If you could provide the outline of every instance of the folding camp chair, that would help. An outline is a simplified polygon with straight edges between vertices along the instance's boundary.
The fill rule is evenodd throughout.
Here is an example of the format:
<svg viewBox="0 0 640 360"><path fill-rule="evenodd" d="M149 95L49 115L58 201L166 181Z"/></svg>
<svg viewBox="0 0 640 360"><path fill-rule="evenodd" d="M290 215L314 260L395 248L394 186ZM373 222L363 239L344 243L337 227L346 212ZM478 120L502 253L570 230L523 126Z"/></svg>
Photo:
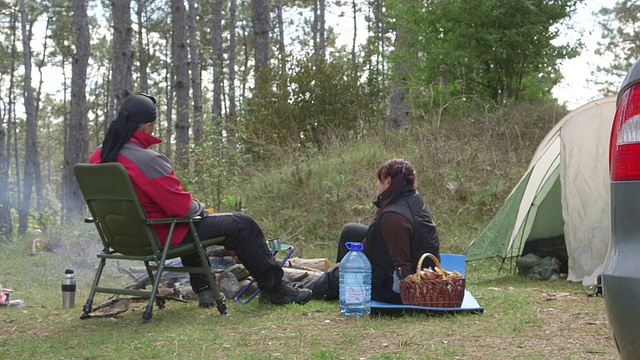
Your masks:
<svg viewBox="0 0 640 360"><path fill-rule="evenodd" d="M225 300L217 288L215 280L207 261L206 247L222 243L225 238L221 237L212 239L200 240L194 225L200 218L181 218L149 219L140 203L130 178L124 167L118 163L108 163L104 164L77 164L74 168L75 175L92 217L84 221L94 223L99 234L104 248L96 255L100 260L88 299L83 308L81 319L90 318L94 296L96 292L137 296L149 298L149 302L143 316L143 322L147 323L151 319L154 301L163 309L165 301L157 298L160 279L164 271L179 272L202 273L206 274L217 304L218 311L222 314L226 314ZM152 290L140 290L99 286L101 276L107 260L130 260L144 262L148 274L153 286ZM175 227L177 223L188 223L194 238L194 243L169 246ZM198 253L204 265L200 267L177 267L165 265L167 260L190 254ZM164 246L162 246L152 225L161 223L171 223L169 234Z"/></svg>

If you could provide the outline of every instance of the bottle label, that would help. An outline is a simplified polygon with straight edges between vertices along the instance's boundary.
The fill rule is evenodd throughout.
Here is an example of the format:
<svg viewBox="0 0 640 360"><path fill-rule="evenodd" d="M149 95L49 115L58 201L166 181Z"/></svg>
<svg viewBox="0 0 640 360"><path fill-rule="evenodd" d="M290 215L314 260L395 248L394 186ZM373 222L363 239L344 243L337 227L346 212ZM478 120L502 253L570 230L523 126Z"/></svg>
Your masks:
<svg viewBox="0 0 640 360"><path fill-rule="evenodd" d="M345 294L344 302L347 304L357 304L364 303L366 300L364 283L361 275L357 274L344 274L344 278Z"/></svg>

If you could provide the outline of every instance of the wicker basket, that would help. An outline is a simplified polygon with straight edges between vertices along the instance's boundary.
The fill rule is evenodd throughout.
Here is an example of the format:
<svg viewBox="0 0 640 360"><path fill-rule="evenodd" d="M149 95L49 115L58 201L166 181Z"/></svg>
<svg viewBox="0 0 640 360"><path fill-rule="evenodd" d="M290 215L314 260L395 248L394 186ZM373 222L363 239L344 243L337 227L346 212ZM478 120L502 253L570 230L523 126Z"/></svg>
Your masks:
<svg viewBox="0 0 640 360"><path fill-rule="evenodd" d="M420 272L424 258L428 256L434 261L438 269L442 269L437 257L430 253L426 253L421 256L417 266L416 273L408 276L404 279L400 280L400 293L403 304L428 307L445 308L456 308L461 307L465 290L465 278L461 276L451 276L447 278L428 280L421 277Z"/></svg>

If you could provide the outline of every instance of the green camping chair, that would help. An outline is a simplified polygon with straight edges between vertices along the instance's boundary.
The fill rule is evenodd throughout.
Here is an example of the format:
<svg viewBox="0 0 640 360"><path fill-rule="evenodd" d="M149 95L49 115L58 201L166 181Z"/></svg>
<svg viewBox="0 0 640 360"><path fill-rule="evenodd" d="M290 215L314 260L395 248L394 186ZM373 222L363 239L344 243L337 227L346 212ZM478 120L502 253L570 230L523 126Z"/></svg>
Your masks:
<svg viewBox="0 0 640 360"><path fill-rule="evenodd" d="M94 223L99 234L104 248L96 255L100 260L88 299L83 308L81 319L89 318L92 310L93 299L96 292L137 296L149 298L149 302L143 316L143 322L147 323L152 317L154 299L160 308L164 308L164 300L157 298L160 279L164 271L200 273L205 273L216 298L218 312L226 315L226 306L224 298L217 289L215 280L207 261L206 247L222 243L226 238L222 237L200 241L194 225L200 218L181 218L149 219L140 203L130 178L124 167L119 163L107 163L105 164L77 164L74 168L75 175L92 217L84 221ZM144 262L153 287L150 291L99 286L101 276L107 260L130 260ZM179 223L188 223L195 239L193 243L169 246L175 225ZM166 260L186 255L194 252L198 253L204 265L198 268L176 267L165 265ZM170 223L171 227L165 246L161 245L152 224Z"/></svg>

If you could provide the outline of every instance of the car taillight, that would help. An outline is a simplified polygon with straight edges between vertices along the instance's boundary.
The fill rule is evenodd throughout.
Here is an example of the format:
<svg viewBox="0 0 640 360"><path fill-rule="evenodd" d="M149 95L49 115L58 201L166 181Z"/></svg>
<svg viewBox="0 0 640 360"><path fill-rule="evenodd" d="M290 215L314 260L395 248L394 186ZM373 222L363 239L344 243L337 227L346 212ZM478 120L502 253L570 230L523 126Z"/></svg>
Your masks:
<svg viewBox="0 0 640 360"><path fill-rule="evenodd" d="M612 128L610 146L610 176L612 181L621 181L640 180L640 83L637 83L625 91L619 99Z"/></svg>

